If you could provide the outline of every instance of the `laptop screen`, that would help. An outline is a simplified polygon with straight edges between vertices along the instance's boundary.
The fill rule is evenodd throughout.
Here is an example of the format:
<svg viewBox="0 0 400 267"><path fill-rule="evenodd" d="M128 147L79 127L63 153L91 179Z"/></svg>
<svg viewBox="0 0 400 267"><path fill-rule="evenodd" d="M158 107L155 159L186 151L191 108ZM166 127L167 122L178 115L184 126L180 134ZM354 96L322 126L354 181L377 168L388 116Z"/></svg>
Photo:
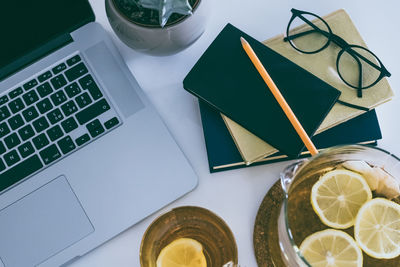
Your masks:
<svg viewBox="0 0 400 267"><path fill-rule="evenodd" d="M4 67L25 54L39 47L56 36L66 32L71 31L88 22L94 17L90 6L87 0L0 0L0 70Z"/></svg>

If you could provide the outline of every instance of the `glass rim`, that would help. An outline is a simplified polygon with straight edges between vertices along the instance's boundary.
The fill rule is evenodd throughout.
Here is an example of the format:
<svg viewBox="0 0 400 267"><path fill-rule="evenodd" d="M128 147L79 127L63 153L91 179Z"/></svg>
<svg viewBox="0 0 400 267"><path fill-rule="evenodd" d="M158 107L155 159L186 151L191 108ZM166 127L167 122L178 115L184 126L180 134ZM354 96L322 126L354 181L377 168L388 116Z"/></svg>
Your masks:
<svg viewBox="0 0 400 267"><path fill-rule="evenodd" d="M313 156L302 161L298 161L297 163L304 162L296 173L297 173L302 169L306 167L310 162L325 155L333 150L333 151L348 147L351 148L359 148L361 152L361 150L366 150L379 151L396 160L400 163L400 157L397 156L382 148L375 146L358 144L354 145L341 145L335 146L325 149L321 152ZM292 248L301 261L308 266L311 267L311 266L300 252L300 248L296 245L289 225L288 206L288 193L284 192L283 208L284 212L285 229L288 236L289 241ZM289 187L290 189L290 184Z"/></svg>

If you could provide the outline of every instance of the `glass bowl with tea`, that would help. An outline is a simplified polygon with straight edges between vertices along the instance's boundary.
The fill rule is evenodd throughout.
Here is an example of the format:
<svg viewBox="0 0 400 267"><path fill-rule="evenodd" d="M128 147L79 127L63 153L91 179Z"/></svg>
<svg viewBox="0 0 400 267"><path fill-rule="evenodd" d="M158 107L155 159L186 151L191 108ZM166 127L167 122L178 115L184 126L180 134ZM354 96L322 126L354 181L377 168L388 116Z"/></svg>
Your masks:
<svg viewBox="0 0 400 267"><path fill-rule="evenodd" d="M333 147L308 159L299 161L287 167L281 174L281 183L285 196L278 220L278 233L281 258L287 266L383 266L388 267L400 265L400 159L388 152L379 148L359 145Z"/></svg>

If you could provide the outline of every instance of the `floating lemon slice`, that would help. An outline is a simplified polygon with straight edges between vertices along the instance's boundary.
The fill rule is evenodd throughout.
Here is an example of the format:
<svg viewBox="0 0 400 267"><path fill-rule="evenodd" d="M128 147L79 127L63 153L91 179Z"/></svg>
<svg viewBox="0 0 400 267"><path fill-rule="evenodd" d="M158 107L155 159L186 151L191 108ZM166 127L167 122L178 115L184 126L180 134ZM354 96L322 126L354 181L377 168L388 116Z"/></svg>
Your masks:
<svg viewBox="0 0 400 267"><path fill-rule="evenodd" d="M333 170L324 175L313 185L311 195L311 203L314 210L325 225L339 229L345 229L351 227L354 223L357 214L361 206L366 202L372 198L372 193L366 181L360 174L346 170Z"/></svg>
<svg viewBox="0 0 400 267"><path fill-rule="evenodd" d="M162 249L156 261L157 267L207 267L206 259L203 253L203 248L201 244L197 241L193 239L189 238L180 238L172 242Z"/></svg>
<svg viewBox="0 0 400 267"><path fill-rule="evenodd" d="M303 256L311 266L336 266L357 267L361 267L363 263L363 258L361 249L359 248L357 244L351 236L341 230L327 229L313 234L307 237L302 243L300 247L300 251Z"/></svg>
<svg viewBox="0 0 400 267"><path fill-rule="evenodd" d="M394 258L400 255L400 205L383 198L376 198L371 200L362 206L357 216L355 224L354 233L356 241L365 253L372 257L382 259L389 259Z"/></svg>

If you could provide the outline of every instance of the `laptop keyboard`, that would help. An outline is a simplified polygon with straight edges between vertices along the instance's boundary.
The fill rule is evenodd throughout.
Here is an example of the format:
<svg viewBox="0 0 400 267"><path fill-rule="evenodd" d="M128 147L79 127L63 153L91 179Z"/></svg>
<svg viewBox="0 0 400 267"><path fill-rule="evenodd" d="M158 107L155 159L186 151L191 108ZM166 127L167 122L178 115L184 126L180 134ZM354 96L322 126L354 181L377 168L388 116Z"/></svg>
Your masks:
<svg viewBox="0 0 400 267"><path fill-rule="evenodd" d="M20 86L13 88L5 94L0 96L0 191L37 172L65 157L120 125L120 120L117 114L98 85L81 57L77 54L42 72L34 78L24 82Z"/></svg>

